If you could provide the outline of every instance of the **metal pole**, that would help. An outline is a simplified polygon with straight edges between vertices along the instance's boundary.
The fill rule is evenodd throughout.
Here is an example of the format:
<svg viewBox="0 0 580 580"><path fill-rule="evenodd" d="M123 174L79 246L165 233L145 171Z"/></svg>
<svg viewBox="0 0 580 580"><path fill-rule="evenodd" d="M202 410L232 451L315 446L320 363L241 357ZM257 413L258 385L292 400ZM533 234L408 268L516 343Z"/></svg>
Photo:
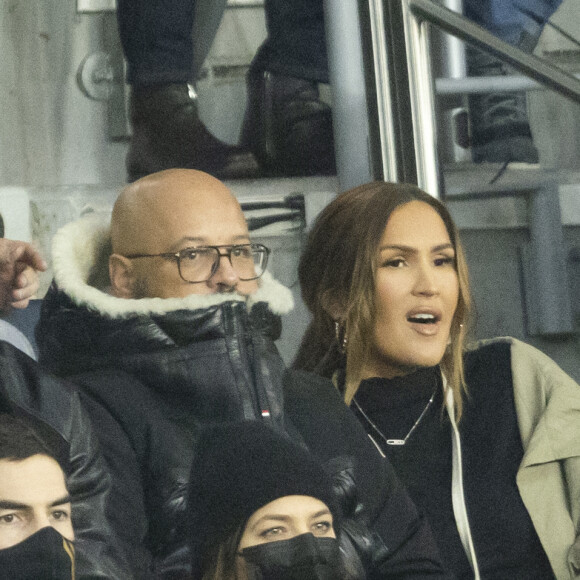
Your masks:
<svg viewBox="0 0 580 580"><path fill-rule="evenodd" d="M439 122L439 129L438 148L443 163L450 161L455 162L471 161L471 150L466 147L468 140L467 121L467 99L465 95L459 93L450 98L436 100ZM432 30L433 43L432 48L436 56L432 60L436 69L431 73L435 76L442 76L444 80L453 79L461 80L467 77L466 47L464 42L455 37L440 30ZM441 4L445 6L456 13L463 14L463 0L442 0Z"/></svg>
<svg viewBox="0 0 580 580"><path fill-rule="evenodd" d="M413 122L413 129L417 170L417 185L428 193L437 198L441 198L441 187L436 138L434 95L434 87L431 72L430 53L428 32L424 22L420 19L414 16L410 9L410 0L402 0L404 26L407 51L407 65L409 73L409 89Z"/></svg>
<svg viewBox="0 0 580 580"><path fill-rule="evenodd" d="M471 77L458 79L444 78L437 78L435 81L435 87L437 95L450 95L498 92L515 91L546 90L545 86L528 77L516 75L510 75L506 76L493 76ZM580 74L574 74L576 78L580 79Z"/></svg>
<svg viewBox="0 0 580 580"><path fill-rule="evenodd" d="M391 55L387 44L384 8L384 0L369 0L368 5L374 75L374 83L376 102L376 112L379 129L379 146L382 176L385 181L397 182L401 178L397 160L397 146L395 116L395 111L392 92L393 82L392 76L389 71Z"/></svg>
<svg viewBox="0 0 580 580"><path fill-rule="evenodd" d="M530 335L559 335L573 332L573 317L567 281L566 259L557 182L545 185L530 193L528 199L528 208L530 241L523 249L523 266L527 327Z"/></svg>
<svg viewBox="0 0 580 580"><path fill-rule="evenodd" d="M328 52L329 74L333 97L333 124L338 177L340 189L344 190L367 182L372 179L369 150L369 130L359 17L357 2L341 0L324 0L325 23Z"/></svg>

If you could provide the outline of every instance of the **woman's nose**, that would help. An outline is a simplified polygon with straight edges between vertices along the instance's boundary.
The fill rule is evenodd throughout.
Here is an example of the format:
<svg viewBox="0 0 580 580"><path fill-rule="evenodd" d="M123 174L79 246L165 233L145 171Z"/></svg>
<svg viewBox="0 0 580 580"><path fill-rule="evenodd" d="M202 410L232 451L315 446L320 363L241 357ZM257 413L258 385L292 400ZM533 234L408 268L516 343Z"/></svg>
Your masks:
<svg viewBox="0 0 580 580"><path fill-rule="evenodd" d="M434 267L430 264L419 264L417 271L417 277L414 290L415 294L431 296L438 293L438 287L437 274Z"/></svg>

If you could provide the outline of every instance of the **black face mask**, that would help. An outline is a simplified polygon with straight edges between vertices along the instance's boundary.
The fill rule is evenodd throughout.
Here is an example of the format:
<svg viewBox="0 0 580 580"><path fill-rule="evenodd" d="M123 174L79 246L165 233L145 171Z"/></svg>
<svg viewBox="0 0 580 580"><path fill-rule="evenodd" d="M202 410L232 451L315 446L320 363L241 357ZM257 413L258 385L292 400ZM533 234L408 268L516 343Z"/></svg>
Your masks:
<svg viewBox="0 0 580 580"><path fill-rule="evenodd" d="M62 536L52 527L45 527L21 542L13 546L0 551L0 573L1 577L13 580L74 580L74 548L73 543Z"/></svg>
<svg viewBox="0 0 580 580"><path fill-rule="evenodd" d="M241 555L245 561L249 580L340 580L343 576L339 548L337 540L333 538L318 538L308 532L290 539L252 546L241 551Z"/></svg>

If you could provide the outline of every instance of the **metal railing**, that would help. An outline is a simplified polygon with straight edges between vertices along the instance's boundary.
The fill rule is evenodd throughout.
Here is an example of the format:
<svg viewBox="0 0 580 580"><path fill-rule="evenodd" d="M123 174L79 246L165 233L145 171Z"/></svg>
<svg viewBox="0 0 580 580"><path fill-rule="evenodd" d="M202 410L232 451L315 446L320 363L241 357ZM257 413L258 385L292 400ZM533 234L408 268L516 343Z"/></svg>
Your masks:
<svg viewBox="0 0 580 580"><path fill-rule="evenodd" d="M427 24L430 24L493 55L520 72L531 76L536 82L549 88L580 104L580 80L545 61L508 44L461 15L429 0L402 0L403 17L405 24L405 37L407 44L408 68L413 73L409 75L415 142L415 153L417 161L417 184L433 195L440 196L440 177L437 165L434 96L434 82L432 78ZM458 87L463 81L453 81Z"/></svg>
<svg viewBox="0 0 580 580"><path fill-rule="evenodd" d="M370 127L370 157L380 160L372 177L392 181L414 181L422 188L438 198L442 195L442 179L438 166L435 119L435 93L452 94L483 91L484 80L471 78L459 79L433 79L429 37L430 25L495 56L519 72L531 76L534 80L497 78L492 81L503 88L534 88L539 84L547 87L580 104L580 80L540 58L522 51L501 40L460 14L430 0L367 0L361 4L361 10L370 20L367 31L362 18L363 38L365 31L372 39L372 55L366 57L365 66L367 70L367 94L368 108L376 114L378 130L374 132ZM337 148L350 147L346 141L341 143L339 134ZM357 175L348 178L351 183L357 181ZM408 137L412 124L412 140Z"/></svg>

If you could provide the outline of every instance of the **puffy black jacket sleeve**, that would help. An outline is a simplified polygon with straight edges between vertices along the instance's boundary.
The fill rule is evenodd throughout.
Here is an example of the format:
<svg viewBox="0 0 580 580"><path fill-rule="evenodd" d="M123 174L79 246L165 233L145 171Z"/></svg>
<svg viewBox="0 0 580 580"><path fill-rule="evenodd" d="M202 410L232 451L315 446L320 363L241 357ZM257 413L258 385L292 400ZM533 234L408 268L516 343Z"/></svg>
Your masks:
<svg viewBox="0 0 580 580"><path fill-rule="evenodd" d="M373 564L366 569L370 579L418 579L453 578L443 567L438 549L427 521L421 516L386 458L382 458L369 440L356 418L343 402L330 380L300 371L287 371L285 378L285 415L299 433L310 450L326 463L332 463L337 457L346 456L353 459L358 500L360 505L357 516L362 528L369 527L372 541L359 538L369 552L360 556ZM353 540L356 545L357 537L355 532Z"/></svg>
<svg viewBox="0 0 580 580"><path fill-rule="evenodd" d="M110 477L102 458L88 418L81 406L78 393L71 387L41 370L37 363L7 343L0 342L0 411L27 418L55 452L67 475L67 484L71 497L73 525L75 532L76 576L78 580L131 580L132 575L119 547L106 516L110 495Z"/></svg>
<svg viewBox="0 0 580 580"><path fill-rule="evenodd" d="M172 422L150 390L129 374L116 370L102 370L70 378L80 387L83 403L95 427L107 465L112 475L111 497L109 518L127 557L136 580L145 580L167 578L173 580L189 578L190 560L186 547L184 512L192 450L191 437Z"/></svg>

